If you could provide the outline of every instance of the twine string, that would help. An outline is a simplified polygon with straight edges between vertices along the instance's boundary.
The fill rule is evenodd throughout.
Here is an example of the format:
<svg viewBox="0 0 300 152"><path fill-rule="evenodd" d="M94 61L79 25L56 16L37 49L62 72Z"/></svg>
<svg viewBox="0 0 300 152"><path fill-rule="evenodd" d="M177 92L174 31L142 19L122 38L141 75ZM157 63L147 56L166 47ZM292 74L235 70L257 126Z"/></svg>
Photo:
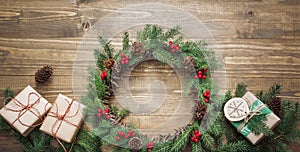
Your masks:
<svg viewBox="0 0 300 152"><path fill-rule="evenodd" d="M64 152L68 152L64 145L63 144L57 136L57 134L62 125L63 122L65 122L77 128L79 128L79 126L75 124L74 124L65 118L73 118L79 114L80 107L80 103L78 103L78 107L73 115L70 115L69 113L73 104L75 100L73 98L70 104L66 98L65 100L68 104L68 106L65 111L64 114L60 115L59 112L57 103L54 103L56 106L55 112L51 111L52 112L49 112L48 116L56 118L56 119L51 128L51 131L53 136L61 146L63 148ZM71 147L69 151L70 152L72 151L76 138L72 143ZM57 125L59 126L57 126L55 130L55 127Z"/></svg>
<svg viewBox="0 0 300 152"><path fill-rule="evenodd" d="M40 125L43 123L43 119L41 114L37 108L33 106L39 103L41 98L43 98L44 97L40 96L35 92L30 92L27 97L27 101L26 103L22 102L19 100L15 98L11 98L11 97L5 99L3 103L4 106L3 107L8 110L14 112L18 112L18 116L17 117L14 121L9 124L12 125L17 121L24 126L29 127L35 127ZM22 121L21 122L21 118L25 113L29 112L28 111L38 118L40 121L39 123L35 124L30 124L32 125L27 124ZM11 100L17 106L21 108L19 109L15 109L7 107L6 102L6 101ZM37 98L34 102L30 103L32 96L36 96ZM46 103L44 107L44 111L47 111L47 105L50 103Z"/></svg>

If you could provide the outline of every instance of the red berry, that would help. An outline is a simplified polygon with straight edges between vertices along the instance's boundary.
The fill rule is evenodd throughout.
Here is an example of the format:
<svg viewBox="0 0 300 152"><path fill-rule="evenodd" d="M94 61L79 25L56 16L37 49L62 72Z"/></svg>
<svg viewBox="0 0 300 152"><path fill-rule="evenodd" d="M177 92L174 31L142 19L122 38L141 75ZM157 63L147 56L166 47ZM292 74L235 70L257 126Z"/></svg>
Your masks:
<svg viewBox="0 0 300 152"><path fill-rule="evenodd" d="M197 134L200 132L197 130L195 130L194 133Z"/></svg>
<svg viewBox="0 0 300 152"><path fill-rule="evenodd" d="M206 72L208 71L208 68L204 68L203 71Z"/></svg>
<svg viewBox="0 0 300 152"><path fill-rule="evenodd" d="M123 57L120 59L123 61L126 59Z"/></svg>
<svg viewBox="0 0 300 152"><path fill-rule="evenodd" d="M205 102L208 103L209 101L209 99L205 99Z"/></svg>
<svg viewBox="0 0 300 152"><path fill-rule="evenodd" d="M121 64L125 64L125 62L123 61L121 61Z"/></svg>
<svg viewBox="0 0 300 152"><path fill-rule="evenodd" d="M116 138L116 141L119 141L120 139L120 137L118 135Z"/></svg>
<svg viewBox="0 0 300 152"><path fill-rule="evenodd" d="M121 132L119 131L118 130L117 135L121 135Z"/></svg>
<svg viewBox="0 0 300 152"><path fill-rule="evenodd" d="M103 110L99 108L98 111L98 113L101 113L102 111Z"/></svg>
<svg viewBox="0 0 300 152"><path fill-rule="evenodd" d="M198 138L202 136L200 135L202 134L198 133L196 134L196 138Z"/></svg>
<svg viewBox="0 0 300 152"><path fill-rule="evenodd" d="M131 136L134 137L135 135L135 133L132 133Z"/></svg>
<svg viewBox="0 0 300 152"><path fill-rule="evenodd" d="M151 152L152 150L153 149L148 149L148 152Z"/></svg>
<svg viewBox="0 0 300 152"><path fill-rule="evenodd" d="M123 138L127 139L131 136L129 135L127 135Z"/></svg>
<svg viewBox="0 0 300 152"><path fill-rule="evenodd" d="M210 94L207 94L206 98L209 99L210 98Z"/></svg>
<svg viewBox="0 0 300 152"><path fill-rule="evenodd" d="M169 41L169 45L172 45L174 43L171 41Z"/></svg>
<svg viewBox="0 0 300 152"><path fill-rule="evenodd" d="M204 94L203 92L203 96L206 98L207 98L207 94L208 95L206 91Z"/></svg>
<svg viewBox="0 0 300 152"><path fill-rule="evenodd" d="M198 75L198 76L201 80L203 77L203 75Z"/></svg>
<svg viewBox="0 0 300 152"><path fill-rule="evenodd" d="M209 94L210 94L210 90L206 90L206 93Z"/></svg>
<svg viewBox="0 0 300 152"><path fill-rule="evenodd" d="M103 115L100 113L98 113L97 116L100 117Z"/></svg>
<svg viewBox="0 0 300 152"><path fill-rule="evenodd" d="M196 143L198 143L199 140L197 138L193 141Z"/></svg>
<svg viewBox="0 0 300 152"><path fill-rule="evenodd" d="M110 119L110 115L108 115L107 114L106 119Z"/></svg>
<svg viewBox="0 0 300 152"><path fill-rule="evenodd" d="M177 45L175 45L175 49L178 50L181 48Z"/></svg>
<svg viewBox="0 0 300 152"><path fill-rule="evenodd" d="M121 57L124 57L126 55L122 54L121 53Z"/></svg>
<svg viewBox="0 0 300 152"><path fill-rule="evenodd" d="M132 130L130 130L129 133L132 134L135 132Z"/></svg>
<svg viewBox="0 0 300 152"><path fill-rule="evenodd" d="M198 73L198 75L202 75L202 71L199 70Z"/></svg>
<svg viewBox="0 0 300 152"><path fill-rule="evenodd" d="M120 135L123 136L125 135L124 132L120 132Z"/></svg>
<svg viewBox="0 0 300 152"><path fill-rule="evenodd" d="M125 56L125 59L128 60L129 58L129 56Z"/></svg>
<svg viewBox="0 0 300 152"><path fill-rule="evenodd" d="M176 51L173 49L171 49L171 52L174 53Z"/></svg>
<svg viewBox="0 0 300 152"><path fill-rule="evenodd" d="M127 63L129 62L127 58L125 61L125 64L129 64Z"/></svg>
<svg viewBox="0 0 300 152"><path fill-rule="evenodd" d="M110 112L108 111L110 110L106 108L104 111L106 113Z"/></svg>
<svg viewBox="0 0 300 152"><path fill-rule="evenodd" d="M195 141L195 137L194 136L190 138L192 139L190 140Z"/></svg>
<svg viewBox="0 0 300 152"><path fill-rule="evenodd" d="M200 78L196 75L193 77L196 79Z"/></svg>
<svg viewBox="0 0 300 152"><path fill-rule="evenodd" d="M202 78L205 79L206 79L207 76L205 75L204 74Z"/></svg>

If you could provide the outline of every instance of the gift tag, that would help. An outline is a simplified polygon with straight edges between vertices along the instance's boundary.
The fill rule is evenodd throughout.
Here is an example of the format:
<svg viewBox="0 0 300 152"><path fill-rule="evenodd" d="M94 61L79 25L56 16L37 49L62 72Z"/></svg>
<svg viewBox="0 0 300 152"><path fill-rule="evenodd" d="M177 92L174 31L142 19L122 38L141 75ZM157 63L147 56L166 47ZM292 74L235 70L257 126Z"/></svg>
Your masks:
<svg viewBox="0 0 300 152"><path fill-rule="evenodd" d="M226 118L230 121L240 121L244 119L247 115L249 112L249 108L247 103L244 99L240 98L233 98L228 101L227 102L224 107L224 113Z"/></svg>

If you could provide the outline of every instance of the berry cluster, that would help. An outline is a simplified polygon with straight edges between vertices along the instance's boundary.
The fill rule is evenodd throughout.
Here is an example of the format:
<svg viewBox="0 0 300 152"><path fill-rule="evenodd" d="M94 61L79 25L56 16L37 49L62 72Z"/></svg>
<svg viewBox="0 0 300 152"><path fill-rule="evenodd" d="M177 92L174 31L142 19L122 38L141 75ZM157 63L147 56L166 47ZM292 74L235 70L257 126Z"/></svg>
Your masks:
<svg viewBox="0 0 300 152"><path fill-rule="evenodd" d="M146 145L146 146L148 150L148 152L151 152L154 146L154 142L148 142Z"/></svg>
<svg viewBox="0 0 300 152"><path fill-rule="evenodd" d="M205 68L200 70L196 73L198 74L193 77L196 79L206 79L207 78L207 74L206 73L208 70L208 68Z"/></svg>
<svg viewBox="0 0 300 152"><path fill-rule="evenodd" d="M210 90L206 90L203 94L204 98L205 98L204 100L207 104L209 102L210 96Z"/></svg>
<svg viewBox="0 0 300 152"><path fill-rule="evenodd" d="M107 118L105 119L110 119L109 109L107 109L107 108L103 110L100 108L98 110L98 114L96 115L100 118L101 117Z"/></svg>
<svg viewBox="0 0 300 152"><path fill-rule="evenodd" d="M179 45L177 44L173 44L173 42L171 41L169 41L169 44L171 52L174 53L180 49Z"/></svg>
<svg viewBox="0 0 300 152"><path fill-rule="evenodd" d="M125 56L124 54L121 54L121 63L122 65L130 63L129 62L129 56Z"/></svg>
<svg viewBox="0 0 300 152"><path fill-rule="evenodd" d="M191 137L192 138L190 139L196 143L200 142L199 141L199 139L202 135L198 130L194 130L194 131Z"/></svg>
<svg viewBox="0 0 300 152"><path fill-rule="evenodd" d="M125 133L121 131L119 131L117 132L116 141L120 141L122 136L124 139L129 139L131 137L135 137L136 135L134 131L133 130L129 130L129 131L125 136Z"/></svg>
<svg viewBox="0 0 300 152"><path fill-rule="evenodd" d="M101 74L101 79L104 80L105 80L108 75L104 69Z"/></svg>

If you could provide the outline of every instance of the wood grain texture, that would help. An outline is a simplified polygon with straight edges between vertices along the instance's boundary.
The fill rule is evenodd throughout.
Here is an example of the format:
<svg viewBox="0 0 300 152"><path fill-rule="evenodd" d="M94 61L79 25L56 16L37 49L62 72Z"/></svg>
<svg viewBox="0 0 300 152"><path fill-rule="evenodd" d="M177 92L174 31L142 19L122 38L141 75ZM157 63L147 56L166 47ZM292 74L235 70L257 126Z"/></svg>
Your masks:
<svg viewBox="0 0 300 152"><path fill-rule="evenodd" d="M81 28L81 23L88 19L92 26L109 14L117 9L139 4L153 3L170 5L193 15L207 27L215 39L217 44L213 49L223 54L226 72L226 86L221 86L227 89L234 88L237 83L245 81L252 92L261 89L265 90L274 83L279 83L284 85L282 97L296 101L300 99L300 0L270 0L266 1L258 0L205 0L201 1L193 0L162 0L158 2L154 0L98 0L30 0L26 1L20 0L0 0L0 95L5 87L10 87L18 92L28 84L32 86L48 99L53 102L59 92L71 97L75 96L72 91L72 69L77 49L85 33ZM43 85L37 85L34 81L34 73L45 64L53 65L54 74L51 80ZM0 133L0 151L20 151L20 148L11 137ZM290 145L294 151L300 151L299 144ZM145 12L150 14L155 13L154 9ZM118 20L113 23L118 25ZM117 45L121 42L114 41ZM136 12L139 14L144 12Z"/></svg>

